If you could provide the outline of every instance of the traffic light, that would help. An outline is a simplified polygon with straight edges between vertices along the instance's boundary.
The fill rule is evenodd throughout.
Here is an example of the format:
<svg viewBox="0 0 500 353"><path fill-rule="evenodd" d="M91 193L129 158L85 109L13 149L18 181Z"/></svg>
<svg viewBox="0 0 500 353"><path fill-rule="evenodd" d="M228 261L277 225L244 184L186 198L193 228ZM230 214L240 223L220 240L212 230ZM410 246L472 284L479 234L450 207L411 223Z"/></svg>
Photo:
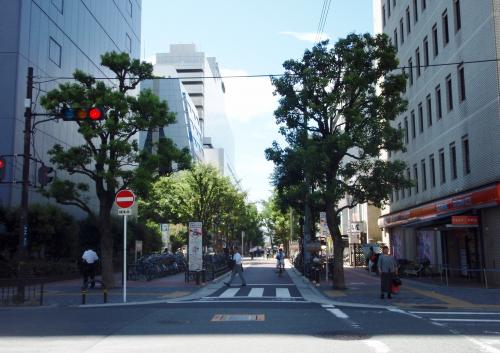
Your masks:
<svg viewBox="0 0 500 353"><path fill-rule="evenodd" d="M54 174L53 176L54 169L53 168L48 166L42 165L38 170L38 181L42 187L46 186L49 183L54 179Z"/></svg>
<svg viewBox="0 0 500 353"><path fill-rule="evenodd" d="M104 109L97 107L93 107L88 109L82 108L74 109L76 108L64 107L61 111L60 115L64 121L98 121L105 119Z"/></svg>
<svg viewBox="0 0 500 353"><path fill-rule="evenodd" d="M0 181L3 181L5 175L6 165L6 161L4 157L0 157Z"/></svg>

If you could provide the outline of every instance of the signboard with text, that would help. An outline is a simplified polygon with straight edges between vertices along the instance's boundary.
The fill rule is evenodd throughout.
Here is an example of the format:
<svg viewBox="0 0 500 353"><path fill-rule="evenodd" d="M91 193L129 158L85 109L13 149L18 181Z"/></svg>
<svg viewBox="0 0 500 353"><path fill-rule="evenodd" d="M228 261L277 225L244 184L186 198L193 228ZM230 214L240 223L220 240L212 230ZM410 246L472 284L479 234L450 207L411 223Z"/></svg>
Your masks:
<svg viewBox="0 0 500 353"><path fill-rule="evenodd" d="M477 226L478 224L478 216L461 215L459 216L453 216L451 217L452 223L452 225L466 225Z"/></svg>
<svg viewBox="0 0 500 353"><path fill-rule="evenodd" d="M189 260L189 271L195 271L202 270L203 265L202 250L202 222L189 222L189 248L188 252Z"/></svg>

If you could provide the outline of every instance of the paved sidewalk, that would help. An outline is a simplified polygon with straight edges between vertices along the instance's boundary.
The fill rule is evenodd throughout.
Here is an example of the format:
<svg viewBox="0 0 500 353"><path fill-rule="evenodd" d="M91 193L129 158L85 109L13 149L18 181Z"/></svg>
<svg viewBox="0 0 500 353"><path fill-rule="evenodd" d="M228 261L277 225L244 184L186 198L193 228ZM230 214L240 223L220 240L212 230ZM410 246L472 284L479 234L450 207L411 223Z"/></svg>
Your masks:
<svg viewBox="0 0 500 353"><path fill-rule="evenodd" d="M477 309L500 310L500 289L494 289L459 287L448 287L443 285L428 283L415 279L402 278L403 285L400 288L400 292L394 295L392 299L380 299L380 278L374 274L368 272L363 268L358 268L344 267L347 290L336 290L332 289L332 281L324 282L317 288L326 296L338 302L371 304L380 305L394 305L404 308L422 308L437 309L441 308L470 309Z"/></svg>
<svg viewBox="0 0 500 353"><path fill-rule="evenodd" d="M198 285L193 281L189 283L185 283L185 276L183 272L177 274L148 281L127 281L127 303L138 302L166 300L188 296L202 288L206 284ZM81 291L82 279L74 279L65 281L46 283L44 291L44 305L55 305L59 306L78 305L82 304L82 295ZM121 274L116 274L116 283L117 287L108 290L108 303L123 303L123 298L122 279ZM103 290L96 288L87 290L86 299L86 304L104 304ZM95 279L101 279L98 275Z"/></svg>

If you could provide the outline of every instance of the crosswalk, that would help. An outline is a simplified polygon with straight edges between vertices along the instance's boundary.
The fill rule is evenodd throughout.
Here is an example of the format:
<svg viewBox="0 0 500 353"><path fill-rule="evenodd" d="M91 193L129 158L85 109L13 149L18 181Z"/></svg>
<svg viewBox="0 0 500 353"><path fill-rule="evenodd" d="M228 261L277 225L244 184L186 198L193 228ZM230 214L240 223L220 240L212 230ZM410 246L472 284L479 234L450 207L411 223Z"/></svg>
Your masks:
<svg viewBox="0 0 500 353"><path fill-rule="evenodd" d="M438 324L461 323L493 323L497 325L500 324L500 312L474 311L409 311L410 314L429 319L431 321Z"/></svg>
<svg viewBox="0 0 500 353"><path fill-rule="evenodd" d="M237 287L224 287L216 291L210 295L203 298L205 300L250 300L248 301L257 300L267 300L290 301L302 301L304 300L295 286L283 286L259 285L253 286Z"/></svg>

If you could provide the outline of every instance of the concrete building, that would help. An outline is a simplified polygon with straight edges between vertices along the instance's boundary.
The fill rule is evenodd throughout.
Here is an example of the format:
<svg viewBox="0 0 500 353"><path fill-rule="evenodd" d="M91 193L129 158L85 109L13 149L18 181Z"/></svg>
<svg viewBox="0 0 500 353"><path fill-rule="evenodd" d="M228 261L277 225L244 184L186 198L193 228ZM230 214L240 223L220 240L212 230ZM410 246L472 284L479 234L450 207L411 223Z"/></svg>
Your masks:
<svg viewBox="0 0 500 353"><path fill-rule="evenodd" d="M485 281L485 274L489 284L500 285L500 164L499 67L500 1L448 0L439 1L419 0L375 0L374 5L375 25L390 37L395 47L401 66L405 66L408 82L405 96L408 101L408 109L395 120L394 126L403 130L406 151L389 154L389 158L402 160L407 163L406 175L415 182L415 186L405 190L396 190L392 193L389 213L379 218L379 225L389 237L393 253L399 258L431 263L433 270L454 277L460 277L474 281Z"/></svg>
<svg viewBox="0 0 500 353"><path fill-rule="evenodd" d="M6 158L7 168L4 181L9 183L0 184L0 206L17 206L20 202L21 185L14 182L21 180L22 158L11 156L23 154L24 102L26 95L27 70L29 66L34 68L35 81L32 106L35 112L42 113L36 98L65 81L56 78L70 77L77 68L99 77L108 76L109 72L104 71L100 65L100 55L108 51L126 51L133 57L138 58L140 52L141 0L111 0L93 1L71 0L1 0L0 22L2 26L0 33L0 74L3 78L0 82L0 155L12 155ZM48 163L47 150L57 143L67 147L81 143L75 124L62 122L47 122L37 126L33 137L32 156ZM35 185L37 164L32 163L30 184ZM30 192L30 202L45 201L36 192Z"/></svg>
<svg viewBox="0 0 500 353"><path fill-rule="evenodd" d="M172 44L168 53L158 53L156 56L155 73L170 72L170 67L174 67L176 75L170 77L179 77L198 111L203 138L209 137L211 141L205 145L207 161L214 165L224 167L219 171L236 182L237 178L234 170L234 137L225 110L225 89L216 59L212 57L206 57L205 53L197 51L194 44Z"/></svg>

